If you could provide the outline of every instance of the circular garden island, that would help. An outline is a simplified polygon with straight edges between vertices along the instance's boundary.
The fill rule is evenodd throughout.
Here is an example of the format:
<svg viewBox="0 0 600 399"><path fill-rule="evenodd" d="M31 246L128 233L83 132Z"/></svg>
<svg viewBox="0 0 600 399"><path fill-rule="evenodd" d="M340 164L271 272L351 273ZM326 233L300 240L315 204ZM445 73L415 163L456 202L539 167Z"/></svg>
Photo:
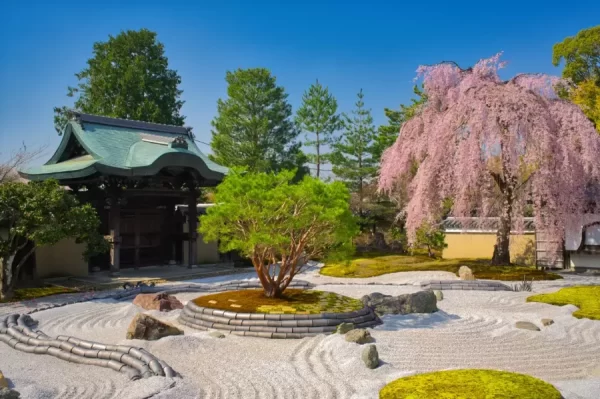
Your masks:
<svg viewBox="0 0 600 399"><path fill-rule="evenodd" d="M229 332L236 335L269 338L300 338L335 332L340 323L353 323L356 328L371 327L380 324L380 320L370 308L364 306L360 300L328 292L313 290L287 289L281 298L270 298L265 296L263 289L246 289L248 290L231 291L203 296L188 302L180 316L180 322L189 327L202 330L213 329Z"/></svg>
<svg viewBox="0 0 600 399"><path fill-rule="evenodd" d="M401 378L392 382L384 387L380 392L380 399L428 399L432 398L461 399L515 398L524 399L562 399L561 393L550 384L533 377L516 373L493 370L471 369L452 370L427 373Z"/></svg>

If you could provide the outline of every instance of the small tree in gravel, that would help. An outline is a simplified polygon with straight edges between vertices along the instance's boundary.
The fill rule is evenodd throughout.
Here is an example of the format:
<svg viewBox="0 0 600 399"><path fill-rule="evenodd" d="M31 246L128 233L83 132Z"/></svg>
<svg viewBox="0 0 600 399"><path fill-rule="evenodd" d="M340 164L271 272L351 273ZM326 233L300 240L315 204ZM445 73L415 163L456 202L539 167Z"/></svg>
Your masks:
<svg viewBox="0 0 600 399"><path fill-rule="evenodd" d="M108 250L108 244L98 232L100 221L93 207L88 204L81 205L75 196L60 187L56 181L50 180L42 182L31 182L27 184L15 182L0 183L0 299L4 300L11 299L20 269L35 250L36 246L52 245L65 238L75 238L77 242L87 242L86 257ZM35 245L27 246L28 242L34 242Z"/></svg>
<svg viewBox="0 0 600 399"><path fill-rule="evenodd" d="M267 297L280 297L304 264L303 259L322 257L333 252L351 252L351 239L358 231L354 218L349 208L349 190L340 182L329 183L307 176L299 183L293 185L294 171L284 171L277 174L269 173L245 173L240 170L233 170L217 188L215 194L216 207L207 208L207 214L201 217L199 230L207 241L219 240L222 252L238 250L251 260Z"/></svg>

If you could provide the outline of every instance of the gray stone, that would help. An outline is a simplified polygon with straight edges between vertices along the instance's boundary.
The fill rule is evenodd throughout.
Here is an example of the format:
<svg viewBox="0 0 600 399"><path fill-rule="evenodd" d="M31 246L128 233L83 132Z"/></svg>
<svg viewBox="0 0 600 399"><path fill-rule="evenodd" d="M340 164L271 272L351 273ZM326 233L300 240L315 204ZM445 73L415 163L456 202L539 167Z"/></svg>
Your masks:
<svg viewBox="0 0 600 399"><path fill-rule="evenodd" d="M416 293L400 295L395 297L393 296L376 293L364 296L361 299L364 305L369 307L375 311L378 315L393 314L428 313L433 313L437 311L437 300L435 294L431 291L421 291Z"/></svg>
<svg viewBox="0 0 600 399"><path fill-rule="evenodd" d="M374 345L367 345L363 350L361 354L361 358L367 368L372 369L376 369L379 365L379 358L376 346Z"/></svg>
<svg viewBox="0 0 600 399"><path fill-rule="evenodd" d="M20 397L20 393L14 390L7 388L0 388L0 399L19 399Z"/></svg>
<svg viewBox="0 0 600 399"><path fill-rule="evenodd" d="M216 338L225 338L225 335L222 333L218 331L213 331L209 333L209 336Z"/></svg>
<svg viewBox="0 0 600 399"><path fill-rule="evenodd" d="M545 326L549 326L555 323L554 322L552 319L545 318L541 320L542 324Z"/></svg>
<svg viewBox="0 0 600 399"><path fill-rule="evenodd" d="M372 342L373 340L370 334L367 330L363 329L353 329L345 334L345 338L347 342L351 342L361 344L361 345L367 343Z"/></svg>
<svg viewBox="0 0 600 399"><path fill-rule="evenodd" d="M128 328L126 336L127 339L157 340L164 337L174 335L183 335L183 331L174 326L160 321L148 315L140 313L134 317Z"/></svg>
<svg viewBox="0 0 600 399"><path fill-rule="evenodd" d="M529 330L534 331L540 331L540 328L538 327L534 324L530 322L524 321L517 321L515 325L517 327L516 328Z"/></svg>
<svg viewBox="0 0 600 399"><path fill-rule="evenodd" d="M433 292L435 296L437 301L442 301L443 299L443 292L439 290L433 290Z"/></svg>
<svg viewBox="0 0 600 399"><path fill-rule="evenodd" d="M353 323L342 323L338 325L337 328L336 332L340 334L345 334L350 331L354 329L355 327Z"/></svg>
<svg viewBox="0 0 600 399"><path fill-rule="evenodd" d="M459 268L458 275L461 280L475 280L474 276L471 269L469 267L465 266L462 266Z"/></svg>

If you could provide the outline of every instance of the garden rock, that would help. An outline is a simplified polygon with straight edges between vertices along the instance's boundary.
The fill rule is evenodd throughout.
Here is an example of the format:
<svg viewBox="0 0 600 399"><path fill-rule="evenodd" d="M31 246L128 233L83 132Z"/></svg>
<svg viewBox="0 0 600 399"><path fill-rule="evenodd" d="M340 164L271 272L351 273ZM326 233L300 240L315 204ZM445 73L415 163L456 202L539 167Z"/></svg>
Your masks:
<svg viewBox="0 0 600 399"><path fill-rule="evenodd" d="M461 280L475 280L472 270L468 267L466 266L462 266L459 268L458 275Z"/></svg>
<svg viewBox="0 0 600 399"><path fill-rule="evenodd" d="M137 314L130 324L127 331L126 338L129 339L156 340L167 336L176 335L182 335L183 331L169 324L160 321L146 314Z"/></svg>
<svg viewBox="0 0 600 399"><path fill-rule="evenodd" d="M379 365L379 358L376 346L374 345L367 345L363 350L361 356L362 361L363 361L367 368L372 369L376 369Z"/></svg>
<svg viewBox="0 0 600 399"><path fill-rule="evenodd" d="M435 294L431 291L421 291L416 293L400 295L396 297L379 293L374 293L362 297L361 300L365 306L367 306L374 310L378 315L393 314L429 313L437 312L437 300Z"/></svg>
<svg viewBox="0 0 600 399"><path fill-rule="evenodd" d="M14 390L7 388L0 388L0 399L19 399L20 397L20 393Z"/></svg>
<svg viewBox="0 0 600 399"><path fill-rule="evenodd" d="M541 320L542 324L545 326L549 326L555 323L554 322L552 319L545 318Z"/></svg>
<svg viewBox="0 0 600 399"><path fill-rule="evenodd" d="M353 329L345 334L345 338L347 342L351 342L361 344L361 345L367 343L372 342L373 340L370 334L367 330L363 329Z"/></svg>
<svg viewBox="0 0 600 399"><path fill-rule="evenodd" d="M177 309L183 309L183 304L174 296L169 295L165 293L153 293L151 294L139 294L134 298L133 304L141 307L147 310L153 310L166 311L166 312Z"/></svg>
<svg viewBox="0 0 600 399"><path fill-rule="evenodd" d="M350 331L354 329L355 327L353 323L342 323L338 325L337 328L336 332L340 334L345 334Z"/></svg>
<svg viewBox="0 0 600 399"><path fill-rule="evenodd" d="M540 328L538 327L534 324L530 322L524 321L517 321L515 325L517 327L516 328L529 330L534 331L540 331Z"/></svg>
<svg viewBox="0 0 600 399"><path fill-rule="evenodd" d="M209 336L216 338L225 338L225 335L222 333L218 331L213 331L209 333Z"/></svg>
<svg viewBox="0 0 600 399"><path fill-rule="evenodd" d="M443 299L443 292L439 290L433 290L433 292L435 296L437 301L442 301Z"/></svg>

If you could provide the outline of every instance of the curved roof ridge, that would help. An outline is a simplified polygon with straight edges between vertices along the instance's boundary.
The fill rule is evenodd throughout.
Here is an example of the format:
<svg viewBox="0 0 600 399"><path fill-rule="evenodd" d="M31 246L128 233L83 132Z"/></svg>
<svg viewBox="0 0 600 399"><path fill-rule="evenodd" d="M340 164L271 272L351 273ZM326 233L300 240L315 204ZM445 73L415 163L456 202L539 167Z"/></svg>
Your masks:
<svg viewBox="0 0 600 399"><path fill-rule="evenodd" d="M85 113L77 110L70 110L69 112L76 121L80 123L90 123L129 128L175 134L182 134L192 138L192 128L188 126L180 126L149 122L130 119L111 117Z"/></svg>

